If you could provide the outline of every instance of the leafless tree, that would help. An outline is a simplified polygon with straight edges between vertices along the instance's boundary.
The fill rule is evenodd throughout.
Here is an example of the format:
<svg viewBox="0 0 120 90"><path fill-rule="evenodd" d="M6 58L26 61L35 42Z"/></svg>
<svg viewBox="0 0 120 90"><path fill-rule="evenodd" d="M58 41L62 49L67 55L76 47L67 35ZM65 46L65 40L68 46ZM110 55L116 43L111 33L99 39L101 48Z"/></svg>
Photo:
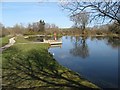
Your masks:
<svg viewBox="0 0 120 90"><path fill-rule="evenodd" d="M116 22L114 22L108 25L108 31L115 34L120 34L120 25L117 25Z"/></svg>
<svg viewBox="0 0 120 90"><path fill-rule="evenodd" d="M0 29L2 29L3 25L0 21Z"/></svg>
<svg viewBox="0 0 120 90"><path fill-rule="evenodd" d="M21 25L19 24L15 24L12 29L13 34L22 34L23 32L23 28L24 28L22 24Z"/></svg>
<svg viewBox="0 0 120 90"><path fill-rule="evenodd" d="M9 34L9 32L5 26L0 22L0 37L3 37Z"/></svg>
<svg viewBox="0 0 120 90"><path fill-rule="evenodd" d="M89 18L89 14L85 11L81 11L83 12L80 12L76 14L70 16L71 21L73 21L74 22L76 27L81 28L82 28L83 32L84 31L88 23Z"/></svg>
<svg viewBox="0 0 120 90"><path fill-rule="evenodd" d="M71 0L73 1L69 0L64 0L64 2L62 2L61 7L62 5L63 9L68 10L70 12L70 16L72 13L72 15L74 14L85 10L90 13L91 17L91 20L90 21L96 20L100 19L98 20L103 22L100 23L102 23L107 19L108 22L115 21L119 22L117 23L120 24L120 1L118 0L119 1L107 0L103 0L97 1L99 0L95 0L92 2L83 2L79 0Z"/></svg>
<svg viewBox="0 0 120 90"><path fill-rule="evenodd" d="M50 28L50 24L48 23L45 24L45 29L49 29Z"/></svg>
<svg viewBox="0 0 120 90"><path fill-rule="evenodd" d="M58 28L58 26L52 23L53 24L47 23L45 25L46 30L47 29L51 29L49 28L56 29Z"/></svg>
<svg viewBox="0 0 120 90"><path fill-rule="evenodd" d="M4 24L0 23L0 36L2 36L2 29L3 25Z"/></svg>
<svg viewBox="0 0 120 90"><path fill-rule="evenodd" d="M38 31L39 27L38 28L38 23L36 22L32 24L33 31Z"/></svg>

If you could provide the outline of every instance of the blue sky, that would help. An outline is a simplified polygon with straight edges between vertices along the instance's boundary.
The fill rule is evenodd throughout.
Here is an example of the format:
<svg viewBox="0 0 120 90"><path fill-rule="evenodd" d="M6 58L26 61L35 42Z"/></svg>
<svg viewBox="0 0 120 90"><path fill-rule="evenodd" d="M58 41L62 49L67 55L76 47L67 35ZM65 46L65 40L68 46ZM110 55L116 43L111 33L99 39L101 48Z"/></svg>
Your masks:
<svg viewBox="0 0 120 90"><path fill-rule="evenodd" d="M20 24L18 23L23 23L23 25L28 25L26 24L31 23L39 21L41 19L45 21L47 23L53 23L60 27L61 28L71 27L73 24L70 20L68 16L67 12L63 11L59 4L56 2L46 2L42 3L32 2L6 2L2 3L2 20L0 17L0 23L1 21L4 25L5 26L12 26L16 24L16 23Z"/></svg>

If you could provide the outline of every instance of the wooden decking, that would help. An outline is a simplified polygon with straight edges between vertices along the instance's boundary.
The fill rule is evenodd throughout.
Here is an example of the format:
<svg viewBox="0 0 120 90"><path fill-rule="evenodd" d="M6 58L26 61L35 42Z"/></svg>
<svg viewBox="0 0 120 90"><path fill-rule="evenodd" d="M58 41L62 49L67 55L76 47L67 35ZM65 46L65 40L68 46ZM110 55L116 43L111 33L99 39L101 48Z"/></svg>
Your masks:
<svg viewBox="0 0 120 90"><path fill-rule="evenodd" d="M61 49L62 45L63 44L58 44L54 45L55 44L51 45L51 49L53 47L60 47Z"/></svg>
<svg viewBox="0 0 120 90"><path fill-rule="evenodd" d="M48 43L51 45L63 44L62 43L62 39L58 40L47 40L43 39L43 42Z"/></svg>
<svg viewBox="0 0 120 90"><path fill-rule="evenodd" d="M51 45L57 45L62 44L62 39L56 40L47 40L43 39L43 42L33 42L36 43L49 43ZM45 37L45 35L32 35L28 36L23 37L25 38L29 38L31 36L39 36Z"/></svg>

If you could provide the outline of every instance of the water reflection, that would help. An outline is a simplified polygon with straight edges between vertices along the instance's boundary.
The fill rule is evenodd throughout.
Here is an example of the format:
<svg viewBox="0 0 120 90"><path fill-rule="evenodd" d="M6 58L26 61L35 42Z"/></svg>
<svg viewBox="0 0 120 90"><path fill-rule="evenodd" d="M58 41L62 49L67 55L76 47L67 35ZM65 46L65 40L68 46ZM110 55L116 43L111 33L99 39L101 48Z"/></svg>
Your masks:
<svg viewBox="0 0 120 90"><path fill-rule="evenodd" d="M120 47L120 37L107 37L107 44L111 46L113 47L111 48L116 48Z"/></svg>
<svg viewBox="0 0 120 90"><path fill-rule="evenodd" d="M102 41L100 40L104 40L106 44L111 46L112 48L116 48L120 47L120 37L116 37L110 36L109 37L103 36L100 36L96 37L91 37L91 39L92 41L96 39Z"/></svg>
<svg viewBox="0 0 120 90"><path fill-rule="evenodd" d="M70 52L72 55L82 57L83 59L89 56L89 51L88 46L86 42L87 37L78 37L76 36L74 40L72 36L71 39L72 43L73 41L74 47L75 48L70 49Z"/></svg>
<svg viewBox="0 0 120 90"><path fill-rule="evenodd" d="M51 48L48 50L52 53L55 53L54 58L62 65L72 70L81 74L86 78L95 83L99 86L103 87L104 88L117 88L118 86L118 50L117 50L120 45L120 41L119 40L120 38L110 37L92 37L80 37L68 36L64 36L63 38L62 36L63 43L61 48L56 48L58 47L52 48ZM60 57L63 55L64 55L64 57ZM114 49L115 48L117 49Z"/></svg>

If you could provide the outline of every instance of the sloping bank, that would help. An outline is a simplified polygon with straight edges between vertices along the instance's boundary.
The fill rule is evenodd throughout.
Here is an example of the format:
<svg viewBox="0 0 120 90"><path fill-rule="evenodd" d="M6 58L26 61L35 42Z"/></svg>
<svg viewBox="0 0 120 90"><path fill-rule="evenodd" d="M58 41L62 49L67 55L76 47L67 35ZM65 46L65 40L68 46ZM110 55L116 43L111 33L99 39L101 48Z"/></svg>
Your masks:
<svg viewBox="0 0 120 90"><path fill-rule="evenodd" d="M49 44L16 44L14 45L7 49L3 52L3 71L2 69L3 75L2 79L3 85L2 83L3 88L11 89L13 90L17 88L26 88L38 90L43 90L44 87L45 89L45 90L50 88L65 89L67 88L67 90L69 89L74 90L81 88L99 88L76 73L60 65L54 60L52 55L48 53ZM73 89L74 88L76 89Z"/></svg>
<svg viewBox="0 0 120 90"><path fill-rule="evenodd" d="M0 47L1 47L9 43L9 38L11 38L7 36L5 37L1 37L0 40Z"/></svg>

